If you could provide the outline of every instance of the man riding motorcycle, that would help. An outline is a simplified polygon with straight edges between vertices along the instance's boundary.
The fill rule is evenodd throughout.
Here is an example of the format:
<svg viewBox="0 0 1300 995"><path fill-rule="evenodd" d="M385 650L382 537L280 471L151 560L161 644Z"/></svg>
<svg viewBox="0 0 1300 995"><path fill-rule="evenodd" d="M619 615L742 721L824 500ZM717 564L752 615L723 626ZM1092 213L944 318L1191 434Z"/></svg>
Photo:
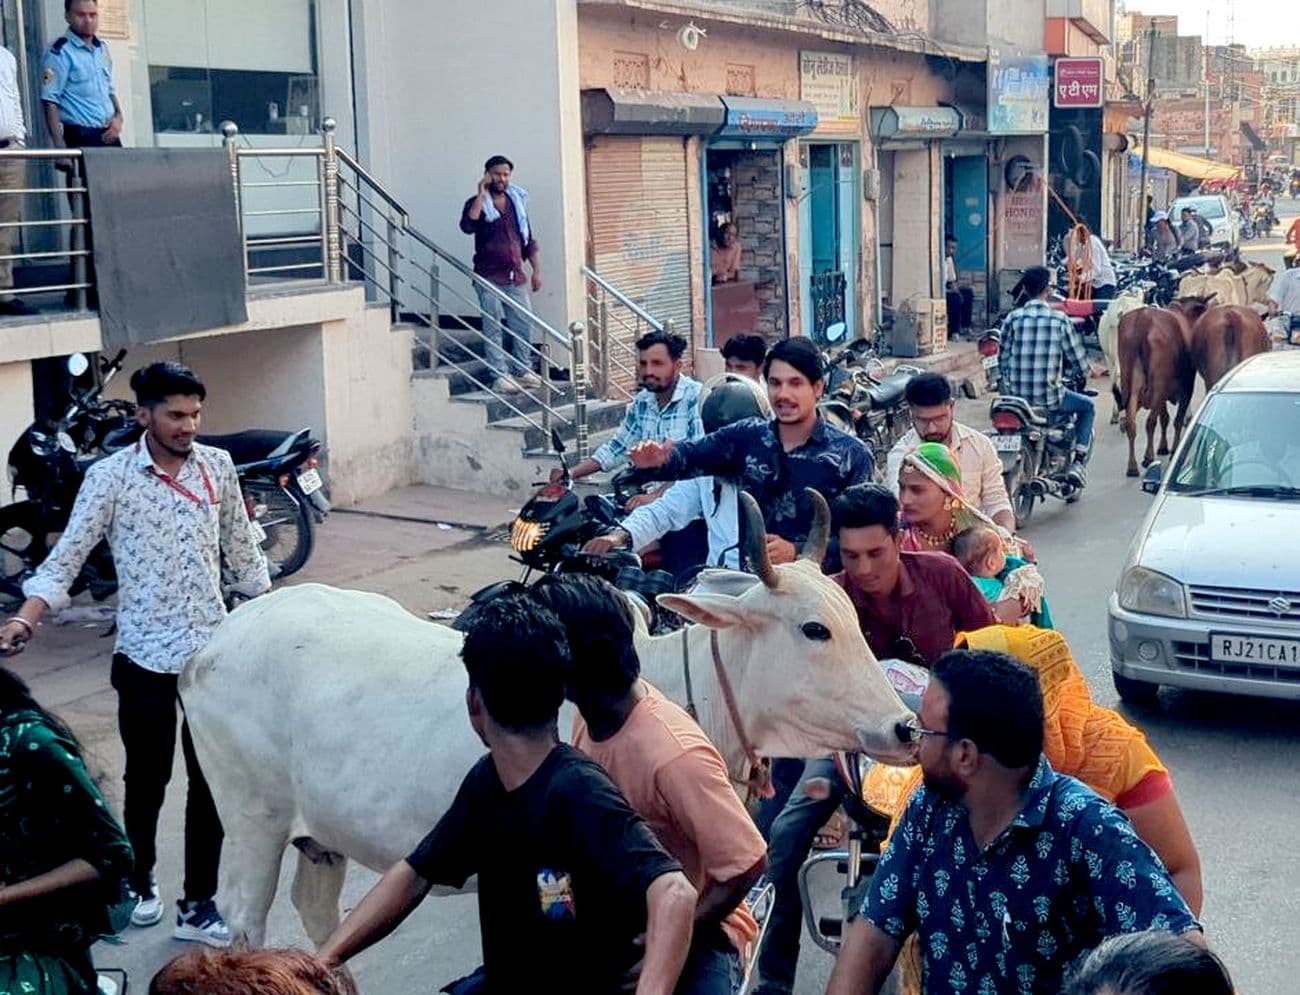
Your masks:
<svg viewBox="0 0 1300 995"><path fill-rule="evenodd" d="M1004 392L1053 413L1077 415L1074 458L1068 476L1076 486L1083 487L1086 481L1085 467L1090 454L1096 406L1089 396L1062 385L1062 369L1080 383L1085 382L1091 367L1077 331L1067 317L1049 306L1046 299L1051 289L1051 274L1045 267L1035 266L1025 272L1022 282L1028 302L1008 315L1004 323L1000 346L1000 363L1004 380Z"/></svg>
<svg viewBox="0 0 1300 995"><path fill-rule="evenodd" d="M698 477L679 481L672 485L658 501L637 508L616 528L588 542L582 551L591 554L602 554L615 548L628 547L640 551L670 532L683 529L702 518L708 529L708 564L739 569L739 534L736 484L722 477ZM747 419L770 417L771 407L761 387L755 382L735 373L724 373L706 383L701 394L700 415L706 436L725 426Z"/></svg>

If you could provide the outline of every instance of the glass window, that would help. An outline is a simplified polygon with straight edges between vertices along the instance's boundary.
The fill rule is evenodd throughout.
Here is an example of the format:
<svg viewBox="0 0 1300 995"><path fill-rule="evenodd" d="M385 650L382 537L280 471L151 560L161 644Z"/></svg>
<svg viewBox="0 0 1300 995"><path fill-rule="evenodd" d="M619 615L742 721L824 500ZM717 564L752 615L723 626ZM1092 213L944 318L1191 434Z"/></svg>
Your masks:
<svg viewBox="0 0 1300 995"><path fill-rule="evenodd" d="M215 134L223 120L234 120L243 134L308 135L318 131L320 117L315 36L316 10L312 0L144 0L144 31L155 134Z"/></svg>
<svg viewBox="0 0 1300 995"><path fill-rule="evenodd" d="M1300 421L1300 393L1266 393L1226 392L1210 397L1191 431L1187 445L1171 474L1169 490L1175 493L1242 488L1300 487L1300 438L1293 429Z"/></svg>

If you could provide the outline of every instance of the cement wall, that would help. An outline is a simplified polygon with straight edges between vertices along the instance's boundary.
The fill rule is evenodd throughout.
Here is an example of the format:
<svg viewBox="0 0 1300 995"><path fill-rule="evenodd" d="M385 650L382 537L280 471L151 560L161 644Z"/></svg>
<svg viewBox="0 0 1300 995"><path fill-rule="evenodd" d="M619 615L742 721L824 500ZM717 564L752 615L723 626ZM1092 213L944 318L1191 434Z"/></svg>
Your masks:
<svg viewBox="0 0 1300 995"><path fill-rule="evenodd" d="M584 313L584 289L578 268L585 257L585 221L575 0L499 0L488 13L481 4L438 2L431 34L425 14L413 15L411 0L366 0L358 41L363 140L372 173L408 208L415 227L468 263L474 244L458 227L463 202L474 194L488 156L503 153L516 164L515 180L530 192L530 218L541 252L544 287L533 302L542 319L561 330ZM426 35L431 45L412 49L412 31Z"/></svg>

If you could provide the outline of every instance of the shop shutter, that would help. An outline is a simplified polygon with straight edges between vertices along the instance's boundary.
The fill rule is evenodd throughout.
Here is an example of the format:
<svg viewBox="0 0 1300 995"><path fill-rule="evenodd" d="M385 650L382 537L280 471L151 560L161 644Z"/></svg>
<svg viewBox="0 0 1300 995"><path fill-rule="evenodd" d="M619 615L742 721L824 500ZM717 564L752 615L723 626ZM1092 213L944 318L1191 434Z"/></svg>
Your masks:
<svg viewBox="0 0 1300 995"><path fill-rule="evenodd" d="M675 331L692 340L692 313L689 240L690 225L695 222L688 215L685 141L678 137L601 136L592 139L587 156L587 181L592 268L607 282L658 320L672 319ZM623 366L635 370L634 342L639 330L635 316L626 308L612 302L608 314L612 356ZM625 388L634 387L633 379L611 365L611 382Z"/></svg>

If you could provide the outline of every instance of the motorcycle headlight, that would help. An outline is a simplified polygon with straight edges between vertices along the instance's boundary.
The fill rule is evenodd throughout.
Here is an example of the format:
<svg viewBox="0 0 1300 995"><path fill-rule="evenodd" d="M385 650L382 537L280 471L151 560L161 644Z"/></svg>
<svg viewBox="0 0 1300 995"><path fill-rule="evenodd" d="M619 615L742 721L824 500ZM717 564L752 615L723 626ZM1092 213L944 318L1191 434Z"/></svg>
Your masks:
<svg viewBox="0 0 1300 995"><path fill-rule="evenodd" d="M510 541L511 546L516 552L525 553L535 549L542 539L546 530L546 526L539 522L517 518L511 526Z"/></svg>
<svg viewBox="0 0 1300 995"><path fill-rule="evenodd" d="M1133 612L1175 618L1187 618L1185 590L1181 584L1165 574L1140 566L1134 566L1127 570L1122 577L1117 591L1118 601L1123 609Z"/></svg>

